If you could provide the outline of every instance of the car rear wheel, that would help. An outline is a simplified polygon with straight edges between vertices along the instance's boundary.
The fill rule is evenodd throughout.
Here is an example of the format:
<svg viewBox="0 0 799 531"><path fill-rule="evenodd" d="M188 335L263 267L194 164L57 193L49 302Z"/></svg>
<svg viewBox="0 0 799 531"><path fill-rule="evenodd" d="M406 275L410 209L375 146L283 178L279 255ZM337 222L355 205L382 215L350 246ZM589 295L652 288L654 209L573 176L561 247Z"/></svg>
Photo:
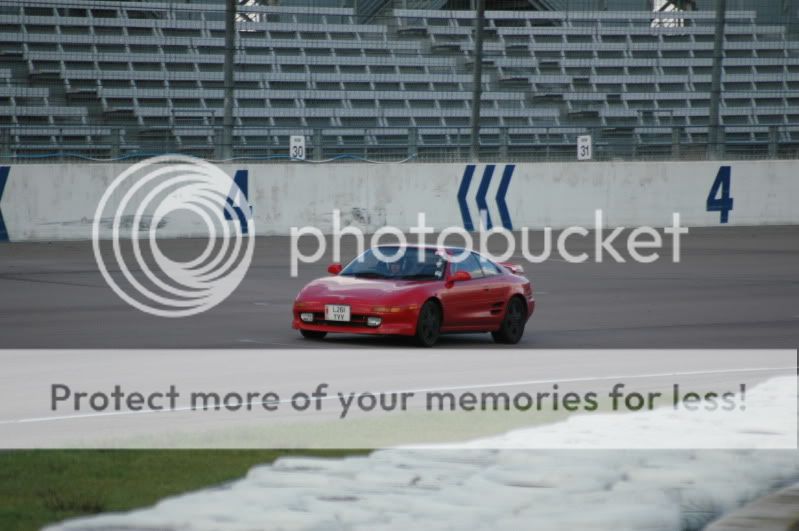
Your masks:
<svg viewBox="0 0 799 531"><path fill-rule="evenodd" d="M492 332L492 336L496 342L508 344L517 344L523 335L526 321L525 310L523 302L517 297L512 297L508 303L504 318L498 331Z"/></svg>
<svg viewBox="0 0 799 531"><path fill-rule="evenodd" d="M437 342L440 335L441 319L441 314L440 307L434 301L430 300L425 303L422 307L419 314L415 338L419 345L425 347L431 347Z"/></svg>
<svg viewBox="0 0 799 531"><path fill-rule="evenodd" d="M309 339L320 340L324 338L327 334L327 332L319 331L314 331L301 329L300 332L303 337Z"/></svg>

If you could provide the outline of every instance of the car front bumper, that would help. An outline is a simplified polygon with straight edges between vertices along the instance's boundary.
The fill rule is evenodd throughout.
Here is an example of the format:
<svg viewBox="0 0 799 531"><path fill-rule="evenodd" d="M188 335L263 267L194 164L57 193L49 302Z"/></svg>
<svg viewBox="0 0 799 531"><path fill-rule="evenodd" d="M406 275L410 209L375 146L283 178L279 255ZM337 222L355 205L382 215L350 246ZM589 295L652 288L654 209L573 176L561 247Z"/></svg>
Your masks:
<svg viewBox="0 0 799 531"><path fill-rule="evenodd" d="M414 335L416 331L416 325L418 317L418 309L416 305L400 307L390 307L377 309L372 305L350 304L351 322L328 321L324 319L325 302L299 302L294 304L292 328L300 330L316 331L321 332L378 335ZM373 327L365 325L366 317L379 317L383 320L379 326ZM307 322L300 320L300 313L314 313L314 321ZM336 304L336 301L331 301L327 304Z"/></svg>

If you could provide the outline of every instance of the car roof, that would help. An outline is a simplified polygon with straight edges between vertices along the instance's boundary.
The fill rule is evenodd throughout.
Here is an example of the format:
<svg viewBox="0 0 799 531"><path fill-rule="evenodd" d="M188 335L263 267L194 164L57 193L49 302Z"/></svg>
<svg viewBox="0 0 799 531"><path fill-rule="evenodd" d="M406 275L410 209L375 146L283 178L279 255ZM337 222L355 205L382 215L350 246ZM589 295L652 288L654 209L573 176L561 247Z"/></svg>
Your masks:
<svg viewBox="0 0 799 531"><path fill-rule="evenodd" d="M460 252L468 249L463 248L465 247L447 246L448 245L441 246L425 244L426 245L412 244L383 244L372 247L375 248L392 248L401 247L423 249L429 249L434 250L443 249L451 251ZM476 251L469 249L470 252L474 252L480 254Z"/></svg>
<svg viewBox="0 0 799 531"><path fill-rule="evenodd" d="M426 245L412 244L407 244L403 245L399 244L384 244L371 247L369 249L378 248L393 248L402 247L435 251L442 249L450 255L457 255L465 251L472 253L484 260L488 259L478 251L473 249L468 249L463 247L449 246L440 246L425 244Z"/></svg>

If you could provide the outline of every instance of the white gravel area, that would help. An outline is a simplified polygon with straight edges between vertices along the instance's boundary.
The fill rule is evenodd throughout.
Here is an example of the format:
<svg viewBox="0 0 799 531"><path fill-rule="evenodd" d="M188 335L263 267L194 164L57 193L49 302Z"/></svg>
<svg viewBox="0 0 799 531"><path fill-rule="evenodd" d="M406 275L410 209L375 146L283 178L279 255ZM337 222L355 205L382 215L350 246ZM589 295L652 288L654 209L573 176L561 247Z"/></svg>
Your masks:
<svg viewBox="0 0 799 531"><path fill-rule="evenodd" d="M675 430L700 429L707 433L697 440L707 442L696 449L589 449L590 433L601 417L577 416L561 423L515 431L501 436L442 447L387 449L364 456L339 459L283 458L270 465L255 467L242 479L226 485L166 499L152 507L121 514L107 514L64 522L48 528L61 531L138 530L145 531L265 530L296 529L319 530L463 530L577 529L582 530L698 530L720 515L799 479L799 453L796 449L796 422L788 423L786 430L759 431L757 426L737 432L723 424L686 425L668 420L672 413L657 411L643 414L602 415L623 434L642 444L650 440L650 430L661 431L663 422ZM796 393L796 379L780 377L750 391L747 406L790 388ZM790 441L791 426L794 448L778 450L771 441ZM559 450L533 449L543 441L551 448L569 448L569 436L577 449ZM709 449L723 439L735 450ZM692 433L676 431L674 439L696 437Z"/></svg>

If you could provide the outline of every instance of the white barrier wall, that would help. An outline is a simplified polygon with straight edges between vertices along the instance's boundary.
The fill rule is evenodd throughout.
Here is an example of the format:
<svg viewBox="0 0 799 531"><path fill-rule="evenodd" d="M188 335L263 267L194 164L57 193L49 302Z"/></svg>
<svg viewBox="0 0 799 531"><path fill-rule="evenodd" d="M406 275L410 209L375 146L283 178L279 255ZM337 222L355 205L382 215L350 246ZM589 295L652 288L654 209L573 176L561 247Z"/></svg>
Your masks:
<svg viewBox="0 0 799 531"><path fill-rule="evenodd" d="M278 164L228 164L221 167L230 175L245 169L248 179L248 198L252 208L257 235L288 234L291 227L312 225L330 233L334 208L340 210L343 225L353 224L369 232L387 224L406 229L416 225L418 211L426 214L427 225L438 229L450 226L478 226L480 204L484 204L494 225L519 229L524 226L534 229L579 225L593 227L596 209L604 210L605 226L670 225L673 211L681 214L683 226L720 226L723 212L708 210L708 197L715 182L724 180L725 167L729 167L729 193L733 208L727 211L728 225L798 224L799 210L794 203L799 196L799 179L796 161L751 161L743 162L627 162L494 165L440 164L322 164L300 163ZM10 166L5 180L0 177L0 211L10 241L88 239L99 200L110 183L128 166L120 164L27 164ZM203 224L167 218L158 232L161 237L204 236ZM721 204L723 185L712 195ZM102 226L110 226L110 218Z"/></svg>

